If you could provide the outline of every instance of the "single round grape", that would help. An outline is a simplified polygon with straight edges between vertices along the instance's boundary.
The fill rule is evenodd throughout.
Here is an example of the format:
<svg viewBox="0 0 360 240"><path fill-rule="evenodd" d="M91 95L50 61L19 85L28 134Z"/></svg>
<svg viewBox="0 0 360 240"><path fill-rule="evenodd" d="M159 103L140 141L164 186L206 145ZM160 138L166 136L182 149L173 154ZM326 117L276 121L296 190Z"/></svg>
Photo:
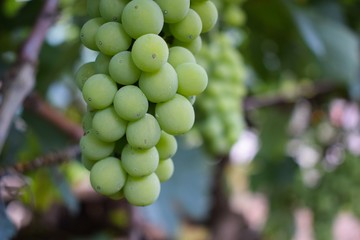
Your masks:
<svg viewBox="0 0 360 240"><path fill-rule="evenodd" d="M84 64L78 69L78 70L75 75L75 82L79 89L81 90L86 80L93 75L96 74L95 62L89 62Z"/></svg>
<svg viewBox="0 0 360 240"><path fill-rule="evenodd" d="M144 177L136 177L128 176L127 180L124 187L124 193L125 197L130 204L137 206L146 206L154 203L157 199L160 193L161 188L159 180L155 173L149 175Z"/></svg>
<svg viewBox="0 0 360 240"><path fill-rule="evenodd" d="M164 65L168 58L169 50L167 45L163 38L157 35L153 34L147 34L140 37L134 42L131 53L134 62L137 67L141 70L145 72L153 72L158 70Z"/></svg>
<svg viewBox="0 0 360 240"><path fill-rule="evenodd" d="M121 17L122 13L123 10L128 1L126 0L101 0L99 6L99 10L100 14L105 20L109 21L113 21L120 22Z"/></svg>
<svg viewBox="0 0 360 240"><path fill-rule="evenodd" d="M88 20L82 27L80 33L80 37L81 41L85 47L89 48L89 49L97 51L98 49L95 37L98 30L105 22L106 21L102 18L95 18Z"/></svg>
<svg viewBox="0 0 360 240"><path fill-rule="evenodd" d="M128 35L135 39L143 35L151 33L154 34L159 34L162 29L164 24L164 20L162 12L159 6L155 2L147 0L133 0L127 4L124 9L122 15L122 23L126 32L128 33Z"/></svg>
<svg viewBox="0 0 360 240"><path fill-rule="evenodd" d="M96 44L99 50L103 53L110 56L114 55L119 52L127 50L130 46L132 41L131 37L124 31L123 27L120 23L116 22L107 22L99 27L98 31L97 31L95 36Z"/></svg>
<svg viewBox="0 0 360 240"><path fill-rule="evenodd" d="M154 0L160 7L163 13L164 17L164 22L169 23L175 23L180 21L185 18L189 10L190 6L190 0L171 0L173 1L165 0Z"/></svg>
<svg viewBox="0 0 360 240"><path fill-rule="evenodd" d="M117 91L117 86L115 82L107 75L103 74L95 74L88 79L85 83L82 90L83 96L84 99L91 108L96 109L103 109L107 107L112 104L115 95Z"/></svg>
<svg viewBox="0 0 360 240"><path fill-rule="evenodd" d="M209 31L214 27L216 23L218 18L218 14L217 9L215 5L212 1L205 1L201 2L191 3L191 9L193 9L200 17L202 24L202 31L200 32L204 33Z"/></svg>
<svg viewBox="0 0 360 240"><path fill-rule="evenodd" d="M148 149L154 147L158 143L161 134L161 130L159 125L156 119L152 115L147 113L145 116L140 119L133 122L129 122L126 132L126 136L128 143L132 146L136 148L144 149Z"/></svg>
<svg viewBox="0 0 360 240"><path fill-rule="evenodd" d="M93 161L89 159L82 154L81 157L81 162L86 169L90 171L93 166L96 162L97 161Z"/></svg>
<svg viewBox="0 0 360 240"><path fill-rule="evenodd" d="M194 54L198 54L202 47L202 40L200 36L199 36L192 41L188 42L183 42L176 39L174 40L173 45L176 46L181 46L188 49L189 50Z"/></svg>
<svg viewBox="0 0 360 240"><path fill-rule="evenodd" d="M113 157L107 157L95 163L90 172L90 181L92 186L95 191L101 194L106 195L112 195L117 193L124 187L127 176L121 165L121 161L117 158Z"/></svg>
<svg viewBox="0 0 360 240"><path fill-rule="evenodd" d="M100 17L99 6L100 0L87 0L86 4L87 6L87 13L90 17L94 18L96 17Z"/></svg>
<svg viewBox="0 0 360 240"><path fill-rule="evenodd" d="M97 73L109 74L109 69L108 71L109 65L109 64L111 57L106 55L100 52L96 58L95 63L95 68Z"/></svg>
<svg viewBox="0 0 360 240"><path fill-rule="evenodd" d="M84 156L90 160L98 160L104 158L108 156L113 152L114 146L116 144L112 143L104 142L97 138L95 133L94 131L90 131L80 139L80 145L81 151Z"/></svg>
<svg viewBox="0 0 360 240"><path fill-rule="evenodd" d="M201 93L206 89L208 82L208 77L206 72L205 69L198 64L194 63L183 63L176 67L176 72L178 76L178 93L179 93L186 96L197 95Z"/></svg>
<svg viewBox="0 0 360 240"><path fill-rule="evenodd" d="M136 83L140 77L141 71L137 68L132 59L130 51L122 51L111 58L109 65L109 71L110 75L113 79L115 81L120 84L124 85L128 85Z"/></svg>
<svg viewBox="0 0 360 240"><path fill-rule="evenodd" d="M118 140L124 136L126 131L127 121L126 121L119 117L112 106L98 111L94 114L92 122L92 126L98 138L103 141L108 142L114 142Z"/></svg>
<svg viewBox="0 0 360 240"><path fill-rule="evenodd" d="M199 16L194 10L190 9L189 10L185 18L179 22L175 23L169 25L170 29L170 31L177 40L184 42L190 42L192 41L200 35L202 29L202 25L201 20Z"/></svg>
<svg viewBox="0 0 360 240"><path fill-rule="evenodd" d="M149 101L156 103L166 101L174 97L178 88L178 82L177 75L175 70L169 63L165 63L160 69L159 71L149 73L147 72L143 72L140 77L139 82L139 86Z"/></svg>
<svg viewBox="0 0 360 240"><path fill-rule="evenodd" d="M169 49L169 53L168 62L169 63L175 68L179 65L187 62L196 63L196 60L194 56L191 51L186 48L179 46L174 46Z"/></svg>
<svg viewBox="0 0 360 240"><path fill-rule="evenodd" d="M142 118L148 110L148 102L146 97L142 91L136 86L132 85L128 85L120 88L115 95L115 97L113 102L116 113L122 118L128 121L133 121Z"/></svg>
<svg viewBox="0 0 360 240"><path fill-rule="evenodd" d="M155 115L162 130L170 134L175 135L181 134L185 133L191 129L194 123L195 119L195 115L193 107L189 101L183 96L177 93L174 98L166 102L160 103L157 104L155 110Z"/></svg>
<svg viewBox="0 0 360 240"><path fill-rule="evenodd" d="M121 155L121 159L124 170L130 175L135 177L139 177L146 176L154 172L157 168L159 161L159 155L157 149L154 147L147 149L141 149L135 148L128 144L124 148Z"/></svg>
<svg viewBox="0 0 360 240"><path fill-rule="evenodd" d="M173 157L175 154L177 150L177 142L175 137L163 131L161 133L160 139L156 146L156 147L158 151L160 160L161 160Z"/></svg>
<svg viewBox="0 0 360 240"><path fill-rule="evenodd" d="M174 164L172 159L171 158L167 158L169 159L162 160L159 162L158 167L155 172L160 181L160 182L164 182L169 180L172 176L174 171Z"/></svg>

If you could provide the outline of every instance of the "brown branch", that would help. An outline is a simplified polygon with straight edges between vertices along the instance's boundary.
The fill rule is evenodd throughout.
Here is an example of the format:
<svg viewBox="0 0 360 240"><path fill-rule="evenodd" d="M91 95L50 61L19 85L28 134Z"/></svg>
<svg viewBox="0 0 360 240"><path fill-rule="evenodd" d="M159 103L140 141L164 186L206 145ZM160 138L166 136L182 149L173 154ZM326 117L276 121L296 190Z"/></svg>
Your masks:
<svg viewBox="0 0 360 240"><path fill-rule="evenodd" d="M35 85L36 71L36 67L39 53L47 31L54 21L57 15L57 10L58 0L46 0L30 35L23 45L18 55L17 63L15 63L1 79L0 89L2 96L0 104L0 152L1 152L14 116L25 98L31 91Z"/></svg>
<svg viewBox="0 0 360 240"><path fill-rule="evenodd" d="M36 93L32 93L25 99L24 106L27 109L39 115L43 118L50 122L65 133L76 141L79 141L83 135L83 131L82 127L78 124L69 120L65 115L50 105Z"/></svg>
<svg viewBox="0 0 360 240"><path fill-rule="evenodd" d="M80 154L80 148L78 145L74 145L66 148L59 151L53 152L36 158L30 161L17 163L13 166L6 167L0 168L0 176L13 172L20 173L24 173L38 169L44 167L53 165L57 165L67 161L75 157Z"/></svg>

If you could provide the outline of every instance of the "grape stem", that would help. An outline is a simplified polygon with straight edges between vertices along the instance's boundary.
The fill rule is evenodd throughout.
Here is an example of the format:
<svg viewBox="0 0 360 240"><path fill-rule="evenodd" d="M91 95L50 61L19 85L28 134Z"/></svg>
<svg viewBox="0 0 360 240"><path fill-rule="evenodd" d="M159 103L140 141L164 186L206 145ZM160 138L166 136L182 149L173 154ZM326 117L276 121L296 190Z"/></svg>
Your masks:
<svg viewBox="0 0 360 240"><path fill-rule="evenodd" d="M17 62L1 77L0 82L0 152L1 152L9 131L13 119L17 111L28 94L30 93L34 86L36 81L36 72L39 53L48 29L53 23L58 15L57 12L58 0L46 0L38 17L30 35L24 43L18 54Z"/></svg>

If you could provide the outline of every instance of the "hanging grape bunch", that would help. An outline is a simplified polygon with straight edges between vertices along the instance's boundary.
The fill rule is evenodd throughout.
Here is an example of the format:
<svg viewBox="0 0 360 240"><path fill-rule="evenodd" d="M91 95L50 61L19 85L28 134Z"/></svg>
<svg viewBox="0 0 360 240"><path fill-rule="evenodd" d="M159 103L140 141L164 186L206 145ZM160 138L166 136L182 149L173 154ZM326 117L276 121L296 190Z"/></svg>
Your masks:
<svg viewBox="0 0 360 240"><path fill-rule="evenodd" d="M91 185L97 192L115 199L126 198L129 203L139 206L151 205L160 195L160 182L165 182L172 176L174 168L172 159L177 149L177 143L174 136L188 132L194 124L195 115L191 100L204 91L208 83L207 74L203 67L197 64L194 56L201 48L201 34L211 30L217 21L217 11L212 1L168 0L87 0L87 12L91 18L82 27L80 37L84 46L99 53L95 61L86 63L80 67L75 76L75 80L89 109L83 119L84 136L80 140L83 164L90 172Z"/></svg>

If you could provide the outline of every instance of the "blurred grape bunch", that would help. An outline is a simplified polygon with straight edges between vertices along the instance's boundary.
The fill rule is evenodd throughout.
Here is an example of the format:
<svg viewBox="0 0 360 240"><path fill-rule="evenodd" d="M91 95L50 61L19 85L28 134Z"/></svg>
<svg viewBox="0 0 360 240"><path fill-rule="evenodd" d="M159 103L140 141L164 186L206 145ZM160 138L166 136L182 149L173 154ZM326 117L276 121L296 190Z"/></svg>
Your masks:
<svg viewBox="0 0 360 240"><path fill-rule="evenodd" d="M238 27L244 23L245 16L241 8L241 0L235 0L231 1L215 1L217 8L225 13L219 17L218 31L213 31L209 37L207 42L203 41L202 49L196 57L200 65L204 66L209 76L209 81L207 89L202 95L197 97L195 105L200 113L197 126L201 133L206 146L211 153L215 155L224 155L228 154L232 146L236 142L244 127L244 121L242 105L242 99L245 95L246 91L244 83L245 75L245 69L242 56L237 48L240 43L241 31Z"/></svg>

